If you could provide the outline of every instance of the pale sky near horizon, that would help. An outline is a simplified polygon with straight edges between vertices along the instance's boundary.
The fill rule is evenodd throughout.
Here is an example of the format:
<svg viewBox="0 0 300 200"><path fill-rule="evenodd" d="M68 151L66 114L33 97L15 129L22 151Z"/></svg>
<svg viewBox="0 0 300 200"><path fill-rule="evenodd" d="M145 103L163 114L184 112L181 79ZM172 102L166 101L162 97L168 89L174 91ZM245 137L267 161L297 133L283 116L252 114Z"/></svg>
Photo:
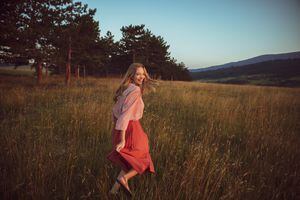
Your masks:
<svg viewBox="0 0 300 200"><path fill-rule="evenodd" d="M122 36L120 29L123 26L144 24L153 34L162 36L170 47L171 56L175 58L178 62L182 62L190 69L206 67L242 60L265 54L287 53L290 52L300 51L300 0L254 0L250 1L238 0L212 0L208 1L198 0L147 0L129 0L125 1L119 0L102 1L92 0L81 0L81 2L88 4L88 8L97 8L95 19L100 23L100 35L104 36L107 31L111 31L117 42Z"/></svg>

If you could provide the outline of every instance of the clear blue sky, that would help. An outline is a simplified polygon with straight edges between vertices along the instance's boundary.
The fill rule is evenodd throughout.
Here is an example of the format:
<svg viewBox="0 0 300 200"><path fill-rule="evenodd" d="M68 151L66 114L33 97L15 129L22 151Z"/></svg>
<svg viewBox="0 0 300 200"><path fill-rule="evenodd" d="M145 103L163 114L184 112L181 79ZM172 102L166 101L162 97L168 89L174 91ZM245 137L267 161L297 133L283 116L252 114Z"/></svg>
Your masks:
<svg viewBox="0 0 300 200"><path fill-rule="evenodd" d="M153 34L162 36L170 47L171 56L175 58L178 62L184 62L188 68L201 68L249 58L264 54L282 53L300 51L300 0L206 0L139 0L108 0L104 1L94 0L82 0L81 2L88 4L89 8L97 8L95 19L99 22L102 37L107 31L111 31L117 41L122 37L120 28L131 24L135 25L144 24Z"/></svg>

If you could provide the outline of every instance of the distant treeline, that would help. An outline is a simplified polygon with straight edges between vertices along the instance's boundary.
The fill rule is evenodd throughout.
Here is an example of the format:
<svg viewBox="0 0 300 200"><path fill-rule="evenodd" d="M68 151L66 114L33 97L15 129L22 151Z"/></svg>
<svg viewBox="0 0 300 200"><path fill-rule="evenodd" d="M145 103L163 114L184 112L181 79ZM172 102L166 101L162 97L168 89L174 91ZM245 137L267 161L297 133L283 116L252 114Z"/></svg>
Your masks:
<svg viewBox="0 0 300 200"><path fill-rule="evenodd" d="M87 5L80 2L74 2L71 0L46 0L24 1L2 0L0 10L0 63L8 63L23 64L31 60L36 68L38 80L40 80L42 74L41 72L43 67L57 74L66 73L66 82L69 83L71 71L77 74L105 76L112 75L119 75L124 73L132 62L141 62L146 66L149 72L153 77L168 80L192 80L184 63L178 63L175 59L170 57L169 47L162 37L155 35L143 25L130 25L121 27L122 37L119 41L115 41L113 35L109 31L103 36L100 35L99 23L93 19L97 9L89 9Z"/></svg>
<svg viewBox="0 0 300 200"><path fill-rule="evenodd" d="M266 77L279 80L284 80L289 79L295 77L300 77L300 59L289 59L285 60L276 60L268 61L252 64L242 66L232 67L214 70L206 71L201 72L191 73L192 78L195 80L221 79L233 77L237 77L246 76L253 77L256 75L261 78Z"/></svg>

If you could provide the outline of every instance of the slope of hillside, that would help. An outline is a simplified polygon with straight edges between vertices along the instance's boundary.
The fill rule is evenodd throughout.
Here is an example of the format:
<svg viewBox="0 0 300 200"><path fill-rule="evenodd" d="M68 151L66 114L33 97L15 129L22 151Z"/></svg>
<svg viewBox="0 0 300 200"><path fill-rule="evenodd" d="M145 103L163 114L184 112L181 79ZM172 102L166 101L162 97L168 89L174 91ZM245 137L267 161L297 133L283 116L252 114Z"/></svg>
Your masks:
<svg viewBox="0 0 300 200"><path fill-rule="evenodd" d="M210 67L195 69L190 69L189 71L192 73L197 72L201 72L205 71L221 69L224 68L241 66L259 63L262 62L277 60L299 59L300 59L300 52L292 52L290 53L272 54L262 55L251 58L248 59L235 62L226 63L226 64L212 66Z"/></svg>
<svg viewBox="0 0 300 200"><path fill-rule="evenodd" d="M195 73L191 73L193 80L197 80L209 82L231 83L246 84L269 85L279 86L283 86L296 87L300 86L300 59L291 59L287 60L278 60L262 62L243 66L226 68Z"/></svg>

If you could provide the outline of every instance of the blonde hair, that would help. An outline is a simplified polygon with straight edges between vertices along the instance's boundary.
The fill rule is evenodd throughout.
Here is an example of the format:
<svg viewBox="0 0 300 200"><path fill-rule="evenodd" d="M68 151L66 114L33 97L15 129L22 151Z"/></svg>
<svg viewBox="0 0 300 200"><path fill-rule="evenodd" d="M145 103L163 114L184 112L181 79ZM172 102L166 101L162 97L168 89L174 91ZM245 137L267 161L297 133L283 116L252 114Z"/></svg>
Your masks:
<svg viewBox="0 0 300 200"><path fill-rule="evenodd" d="M136 72L138 68L142 67L144 71L145 78L144 78L143 82L140 87L141 89L142 94L143 94L148 90L155 92L155 86L159 85L158 81L155 80L150 77L144 65L140 63L132 63L127 70L127 71L122 80L120 85L116 91L113 99L115 103L116 102L117 102L119 96L121 96L124 91L125 90L127 89L130 83L134 83L134 77Z"/></svg>

